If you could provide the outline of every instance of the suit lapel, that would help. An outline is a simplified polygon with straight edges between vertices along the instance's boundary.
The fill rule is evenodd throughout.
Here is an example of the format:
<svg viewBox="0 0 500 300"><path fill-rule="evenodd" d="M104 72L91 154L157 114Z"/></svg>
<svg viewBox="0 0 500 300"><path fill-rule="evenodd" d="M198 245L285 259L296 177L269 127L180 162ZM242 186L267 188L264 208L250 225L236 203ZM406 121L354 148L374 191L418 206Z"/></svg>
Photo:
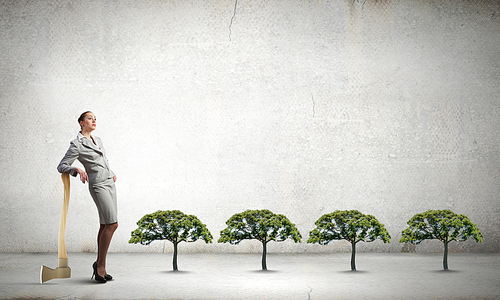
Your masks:
<svg viewBox="0 0 500 300"><path fill-rule="evenodd" d="M99 149L90 139L86 138L82 138L81 140L83 145L86 147L91 149L97 152L102 154L102 150ZM94 139L94 140L98 141L95 139Z"/></svg>

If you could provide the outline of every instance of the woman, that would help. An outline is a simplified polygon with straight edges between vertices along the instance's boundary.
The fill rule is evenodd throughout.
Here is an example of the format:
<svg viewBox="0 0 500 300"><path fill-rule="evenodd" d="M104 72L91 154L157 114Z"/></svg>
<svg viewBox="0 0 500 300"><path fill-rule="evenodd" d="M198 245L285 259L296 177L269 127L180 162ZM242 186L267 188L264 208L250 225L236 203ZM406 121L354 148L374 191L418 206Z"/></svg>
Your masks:
<svg viewBox="0 0 500 300"><path fill-rule="evenodd" d="M106 273L106 257L111 239L118 226L117 219L117 205L116 190L115 186L116 176L110 168L106 157L104 148L100 138L90 135L96 128L96 117L92 112L88 111L82 114L78 120L81 130L78 134L76 139L70 142L70 147L56 169L61 173L67 172L73 176L79 175L83 184L88 181L90 193L97 207L99 215L100 227L97 237L98 253L97 260L93 265L93 276L97 282L104 283L113 277ZM77 159L83 164L85 171L77 167L70 166Z"/></svg>

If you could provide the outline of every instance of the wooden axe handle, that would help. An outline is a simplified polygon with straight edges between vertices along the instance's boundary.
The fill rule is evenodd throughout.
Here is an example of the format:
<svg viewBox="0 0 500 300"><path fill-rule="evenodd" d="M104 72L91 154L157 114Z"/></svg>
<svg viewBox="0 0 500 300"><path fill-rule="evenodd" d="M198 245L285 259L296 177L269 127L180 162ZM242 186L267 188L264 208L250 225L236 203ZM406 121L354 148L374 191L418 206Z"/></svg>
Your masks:
<svg viewBox="0 0 500 300"><path fill-rule="evenodd" d="M59 229L58 240L58 259L67 259L67 254L65 244L65 235L66 221L68 212L70 193L70 178L69 173L62 173L61 176L64 186L64 198L61 216Z"/></svg>

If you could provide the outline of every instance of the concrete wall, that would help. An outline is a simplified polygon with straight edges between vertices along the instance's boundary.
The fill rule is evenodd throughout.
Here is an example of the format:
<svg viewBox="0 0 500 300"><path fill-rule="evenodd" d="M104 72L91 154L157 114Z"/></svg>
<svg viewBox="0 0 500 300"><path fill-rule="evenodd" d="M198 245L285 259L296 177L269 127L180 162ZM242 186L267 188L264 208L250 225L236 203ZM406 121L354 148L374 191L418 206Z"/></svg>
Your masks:
<svg viewBox="0 0 500 300"><path fill-rule="evenodd" d="M500 248L500 1L383 0L191 1L62 1L0 1L0 201L0 251L29 252L57 251L57 235L62 199L62 182L55 168L79 129L76 119L82 111L93 110L99 122L95 135L101 136L117 178L120 226L111 245L111 251L172 251L170 243L156 242L149 246L127 244L135 224L144 214L162 210L178 209L197 216L208 226L216 240L230 215L244 210L265 208L287 215L303 234L303 243L269 243L269 251L351 251L345 241L325 246L305 244L309 232L320 215L339 209L356 209L379 218L394 238L391 244L376 242L359 245L359 251L401 251L400 234L410 216L428 209L449 209L469 216L485 234L484 243L467 242L451 244L450 251L497 252ZM86 186L73 178L66 237L67 251L94 251L98 217ZM249 241L236 246L198 243L180 245L180 251L261 251L259 242ZM416 247L417 252L442 251L442 244L434 240Z"/></svg>

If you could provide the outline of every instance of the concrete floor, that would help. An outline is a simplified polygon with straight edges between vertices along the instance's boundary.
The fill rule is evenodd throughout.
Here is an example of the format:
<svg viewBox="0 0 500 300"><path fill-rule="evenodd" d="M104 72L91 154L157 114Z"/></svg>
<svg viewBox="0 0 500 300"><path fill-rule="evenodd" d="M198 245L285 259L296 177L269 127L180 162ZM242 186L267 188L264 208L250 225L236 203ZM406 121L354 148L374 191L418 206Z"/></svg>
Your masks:
<svg viewBox="0 0 500 300"><path fill-rule="evenodd" d="M51 280L43 284L38 283L41 264L53 268L57 267L57 254L5 253L0 254L0 299L7 299L500 299L500 254L451 253L449 257L450 271L442 271L442 255L438 253L429 254L357 253L357 272L350 271L350 254L269 253L267 261L269 271L260 271L260 254L226 254L184 253L180 252L178 260L180 272L172 272L172 253L110 253L108 257L108 271L116 279L105 284L98 284L90 280L91 266L95 258L95 253L68 253L69 265L72 270L72 278Z"/></svg>

